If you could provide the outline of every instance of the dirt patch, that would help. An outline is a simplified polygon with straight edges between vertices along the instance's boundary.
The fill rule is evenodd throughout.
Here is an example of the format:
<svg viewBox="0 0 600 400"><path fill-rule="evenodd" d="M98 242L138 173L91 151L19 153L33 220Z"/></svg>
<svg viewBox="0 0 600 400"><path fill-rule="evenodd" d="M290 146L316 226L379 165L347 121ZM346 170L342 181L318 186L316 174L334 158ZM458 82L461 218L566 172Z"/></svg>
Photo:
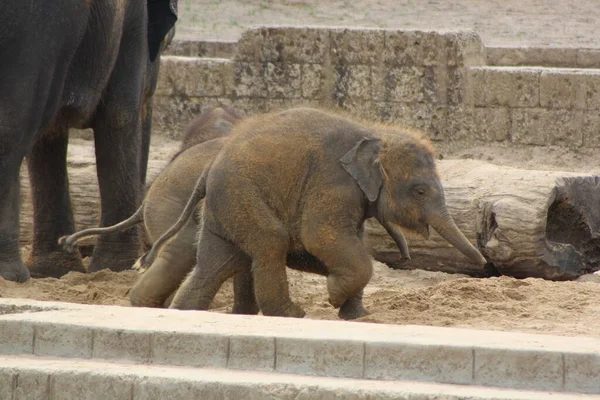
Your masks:
<svg viewBox="0 0 600 400"><path fill-rule="evenodd" d="M437 272L392 270L383 264L376 262L374 277L365 290L365 306L372 313L361 321L379 323L464 327L564 335L581 335L600 337L600 284L591 282L553 282L536 279L519 280L507 277L480 279ZM73 302L78 303L129 306L127 294L139 275L135 271L113 272L105 270L90 274L71 273L60 279L32 279L22 285L0 279L0 297ZM337 320L337 311L327 302L326 281L320 276L288 270L291 297L307 311L307 318ZM215 312L230 312L232 303L232 286L229 280L217 295L211 307Z"/></svg>
<svg viewBox="0 0 600 400"><path fill-rule="evenodd" d="M517 0L487 0L483 1L461 0L351 0L258 0L254 1L226 0L215 1L185 0L178 3L180 16L176 30L176 39L188 39L237 40L244 29L254 25L323 25L375 27L397 29L473 29L480 35L486 46L543 46L566 47L600 47L600 37L597 33L597 22L600 17L600 9L596 0L565 1L561 0L527 1Z"/></svg>

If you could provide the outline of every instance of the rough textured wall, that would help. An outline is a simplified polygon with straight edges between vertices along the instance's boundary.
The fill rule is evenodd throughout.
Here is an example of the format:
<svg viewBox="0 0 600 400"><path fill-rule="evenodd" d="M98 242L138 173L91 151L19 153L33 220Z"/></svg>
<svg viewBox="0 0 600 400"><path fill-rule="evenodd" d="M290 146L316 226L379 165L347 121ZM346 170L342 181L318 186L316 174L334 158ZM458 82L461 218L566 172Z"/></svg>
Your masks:
<svg viewBox="0 0 600 400"><path fill-rule="evenodd" d="M200 58L164 56L155 103L155 131L178 137L189 120L201 112L202 108L220 103L231 104L248 113L262 112L298 104L338 106L370 118L407 124L426 131L433 140L445 141L484 142L492 141L516 143L525 145L596 146L600 121L600 70L532 67L486 66L486 51L477 35L471 31L442 32L306 27L258 27L246 31L237 44L234 59ZM487 59L499 58L492 53Z"/></svg>

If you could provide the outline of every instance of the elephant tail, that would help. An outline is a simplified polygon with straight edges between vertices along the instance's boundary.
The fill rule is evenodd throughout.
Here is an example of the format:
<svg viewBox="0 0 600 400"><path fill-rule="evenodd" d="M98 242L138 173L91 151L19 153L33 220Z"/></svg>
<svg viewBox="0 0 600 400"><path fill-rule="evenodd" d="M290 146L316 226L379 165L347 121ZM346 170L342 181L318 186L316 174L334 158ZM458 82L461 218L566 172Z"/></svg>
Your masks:
<svg viewBox="0 0 600 400"><path fill-rule="evenodd" d="M144 203L143 203L134 214L127 219L117 224L111 226L98 228L91 228L83 230L67 236L63 236L59 238L58 243L66 251L71 252L75 249L77 242L81 239L98 235L104 235L112 233L124 231L144 221L143 220Z"/></svg>
<svg viewBox="0 0 600 400"><path fill-rule="evenodd" d="M196 209L197 205L206 195L206 180L210 166L205 169L197 181L193 191L188 200L188 201L177 222L172 226L161 236L156 240L150 250L137 260L133 268L142 272L152 264L163 245L179 232L186 224Z"/></svg>

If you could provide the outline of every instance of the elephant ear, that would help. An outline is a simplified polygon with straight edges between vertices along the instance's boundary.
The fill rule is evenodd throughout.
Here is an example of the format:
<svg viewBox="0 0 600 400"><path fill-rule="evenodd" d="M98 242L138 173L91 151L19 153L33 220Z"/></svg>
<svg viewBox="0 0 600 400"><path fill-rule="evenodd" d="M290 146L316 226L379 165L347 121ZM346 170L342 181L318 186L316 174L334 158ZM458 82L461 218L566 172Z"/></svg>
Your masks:
<svg viewBox="0 0 600 400"><path fill-rule="evenodd" d="M374 202L378 198L381 187L383 183L383 174L379 163L380 147L380 140L376 139L365 139L360 140L353 148L340 159L343 167L353 178L367 197L370 202Z"/></svg>
<svg viewBox="0 0 600 400"><path fill-rule="evenodd" d="M148 46L150 61L154 61L158 55L161 43L167 34L174 25L177 19L177 0L147 0L148 14Z"/></svg>

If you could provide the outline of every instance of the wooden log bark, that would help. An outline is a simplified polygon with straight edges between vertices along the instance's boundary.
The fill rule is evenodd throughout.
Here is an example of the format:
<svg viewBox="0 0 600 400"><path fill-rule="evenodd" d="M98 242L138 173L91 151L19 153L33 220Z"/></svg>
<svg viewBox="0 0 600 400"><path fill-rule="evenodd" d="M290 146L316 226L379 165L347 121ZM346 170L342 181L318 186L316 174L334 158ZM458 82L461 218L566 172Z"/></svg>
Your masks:
<svg viewBox="0 0 600 400"><path fill-rule="evenodd" d="M437 163L445 193L448 208L458 226L467 237L502 274L518 277L538 277L556 280L572 279L600 268L600 180L597 176L567 172L526 170L495 165L474 160L444 160ZM398 250L383 228L375 221L368 221L367 245L376 259L395 268L414 268L481 275L482 271L433 231L430 240L407 233L412 260L402 263Z"/></svg>
<svg viewBox="0 0 600 400"><path fill-rule="evenodd" d="M549 279L569 279L600 269L600 208L597 203L600 198L599 178L591 175L567 172L526 170L498 166L474 160L443 160L437 164L445 191L448 208L458 226L467 237L495 266L501 273L517 277L541 277ZM413 260L403 263L396 245L376 221L368 220L366 242L374 258L394 268L417 268L440 271L483 275L483 270L471 262L432 230L431 238L427 240L405 231ZM93 148L93 142L79 141L69 154L68 169L77 230L98 226L100 206ZM23 166L21 177L21 245L30 244L33 227L32 210L27 173ZM156 176L168 161L172 151L157 155L156 149L148 164L148 182ZM94 244L92 240L82 245Z"/></svg>

